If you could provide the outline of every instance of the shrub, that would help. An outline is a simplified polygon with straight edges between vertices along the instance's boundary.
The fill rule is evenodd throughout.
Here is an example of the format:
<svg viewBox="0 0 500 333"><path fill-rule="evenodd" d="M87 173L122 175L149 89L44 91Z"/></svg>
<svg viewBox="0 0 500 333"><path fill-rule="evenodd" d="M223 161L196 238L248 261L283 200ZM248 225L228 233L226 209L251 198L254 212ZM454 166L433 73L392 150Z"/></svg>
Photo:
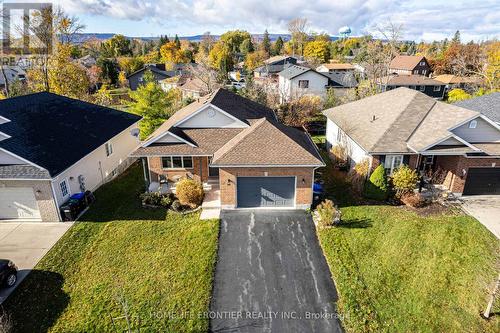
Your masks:
<svg viewBox="0 0 500 333"><path fill-rule="evenodd" d="M343 167L347 165L347 158L348 160L347 150L344 146L340 145L338 145L331 148L331 153L333 156L333 163L334 167Z"/></svg>
<svg viewBox="0 0 500 333"><path fill-rule="evenodd" d="M169 208L174 198L173 194L169 193L167 194L163 194L159 192L146 192L141 194L140 195L141 201L143 205L160 206L167 208Z"/></svg>
<svg viewBox="0 0 500 333"><path fill-rule="evenodd" d="M417 208L425 206L426 202L425 198L419 193L407 193L401 196L401 201L406 205L415 208Z"/></svg>
<svg viewBox="0 0 500 333"><path fill-rule="evenodd" d="M354 191L359 194L362 192L365 181L367 176L369 172L369 160L366 158L360 162L355 165L353 169L349 172L348 177Z"/></svg>
<svg viewBox="0 0 500 333"><path fill-rule="evenodd" d="M392 181L393 185L396 190L398 196L401 196L407 193L413 192L416 187L419 180L419 177L416 171L412 169L406 165L402 165L402 166L396 169L392 176Z"/></svg>
<svg viewBox="0 0 500 333"><path fill-rule="evenodd" d="M183 206L180 202L179 200L174 200L171 205L171 209L177 212L181 212L183 210Z"/></svg>
<svg viewBox="0 0 500 333"><path fill-rule="evenodd" d="M318 222L319 226L324 227L330 226L334 225L335 221L335 217L340 218L340 213L337 209L334 204L331 200L326 199L326 200L319 204L316 208L317 213L319 217L319 221Z"/></svg>
<svg viewBox="0 0 500 333"><path fill-rule="evenodd" d="M191 179L186 178L179 181L176 186L176 193L177 197L182 205L186 205L192 208L199 206L202 202L204 195L203 187L201 183Z"/></svg>
<svg viewBox="0 0 500 333"><path fill-rule="evenodd" d="M365 184L365 197L376 200L383 200L387 199L388 193L388 186L387 179L384 167L380 164L374 171L371 175L369 179Z"/></svg>

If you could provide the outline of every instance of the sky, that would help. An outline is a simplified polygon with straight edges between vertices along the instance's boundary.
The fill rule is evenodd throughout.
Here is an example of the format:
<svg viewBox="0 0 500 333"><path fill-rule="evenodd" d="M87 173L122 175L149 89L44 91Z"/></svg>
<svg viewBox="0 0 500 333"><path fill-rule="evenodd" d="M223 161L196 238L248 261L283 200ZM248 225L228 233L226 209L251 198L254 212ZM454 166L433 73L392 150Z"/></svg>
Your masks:
<svg viewBox="0 0 500 333"><path fill-rule="evenodd" d="M431 41L436 39L451 38L456 30L460 30L463 41L476 40L489 40L500 37L500 0L452 0L268 0L70 0L56 0L52 2L62 7L65 12L76 16L86 25L85 32L100 33L118 33L133 37L155 37L161 35L174 35L185 36L198 35L208 31L214 34L220 34L228 30L241 29L254 33L263 33L266 28L271 33L287 33L287 21L298 17L307 18L309 23L308 31L320 33L325 32L331 35L337 35L339 27L350 26L354 36L376 32L375 27L390 22L403 25L404 39ZM49 2L47 1L28 0L27 2ZM22 2L12 0L4 2Z"/></svg>

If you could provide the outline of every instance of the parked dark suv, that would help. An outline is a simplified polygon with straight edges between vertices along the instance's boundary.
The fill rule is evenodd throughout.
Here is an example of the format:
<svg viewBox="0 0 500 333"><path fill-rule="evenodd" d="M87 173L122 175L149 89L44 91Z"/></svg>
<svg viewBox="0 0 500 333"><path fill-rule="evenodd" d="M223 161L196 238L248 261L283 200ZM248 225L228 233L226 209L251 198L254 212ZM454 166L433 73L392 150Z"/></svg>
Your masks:
<svg viewBox="0 0 500 333"><path fill-rule="evenodd" d="M0 286L11 287L15 285L17 280L17 267L12 261L5 259L0 259Z"/></svg>

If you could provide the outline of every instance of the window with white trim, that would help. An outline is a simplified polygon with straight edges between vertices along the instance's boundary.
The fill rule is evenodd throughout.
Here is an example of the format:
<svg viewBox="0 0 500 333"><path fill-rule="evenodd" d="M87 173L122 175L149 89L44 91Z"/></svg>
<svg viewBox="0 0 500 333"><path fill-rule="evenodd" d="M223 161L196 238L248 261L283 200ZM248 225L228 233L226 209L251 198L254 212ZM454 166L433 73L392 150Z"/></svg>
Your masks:
<svg viewBox="0 0 500 333"><path fill-rule="evenodd" d="M441 90L441 86L436 85L436 86L433 87L433 91L436 92L440 91Z"/></svg>
<svg viewBox="0 0 500 333"><path fill-rule="evenodd" d="M69 195L69 191L66 179L59 183L61 192L63 198Z"/></svg>
<svg viewBox="0 0 500 333"><path fill-rule="evenodd" d="M299 80L298 83L298 87L303 89L307 89L309 86L309 80Z"/></svg>
<svg viewBox="0 0 500 333"><path fill-rule="evenodd" d="M423 85L421 86L419 86L419 90L422 92L426 91L425 90L425 86Z"/></svg>
<svg viewBox="0 0 500 333"><path fill-rule="evenodd" d="M471 129L475 129L477 126L477 120L472 120L471 122L470 120L469 127Z"/></svg>
<svg viewBox="0 0 500 333"><path fill-rule="evenodd" d="M107 142L105 145L106 156L109 157L111 154L112 156L113 151L113 147L111 143L112 142Z"/></svg>
<svg viewBox="0 0 500 333"><path fill-rule="evenodd" d="M425 61L421 61L420 64L420 66L425 66L426 62L425 64Z"/></svg>
<svg viewBox="0 0 500 333"><path fill-rule="evenodd" d="M192 156L164 156L166 157L162 157L162 168L165 169L189 169L193 168L193 160Z"/></svg>
<svg viewBox="0 0 500 333"><path fill-rule="evenodd" d="M391 175L394 171L396 169L402 165L403 163L403 155L386 155L384 165L385 170L387 175Z"/></svg>

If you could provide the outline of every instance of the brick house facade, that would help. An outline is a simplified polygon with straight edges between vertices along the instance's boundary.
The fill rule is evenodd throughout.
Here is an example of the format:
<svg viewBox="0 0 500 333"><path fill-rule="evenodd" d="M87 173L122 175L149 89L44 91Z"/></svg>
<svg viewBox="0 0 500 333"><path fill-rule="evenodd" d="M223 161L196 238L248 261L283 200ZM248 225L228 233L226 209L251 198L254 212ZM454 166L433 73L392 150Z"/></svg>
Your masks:
<svg viewBox="0 0 500 333"><path fill-rule="evenodd" d="M193 156L193 168L189 168L187 169L183 168L175 169L164 169L162 163L162 157L157 156L153 156L148 158L149 169L150 177L150 181L159 182L159 176L164 175L168 180L172 180L178 177L188 177L203 182L207 182L209 175L208 156Z"/></svg>

